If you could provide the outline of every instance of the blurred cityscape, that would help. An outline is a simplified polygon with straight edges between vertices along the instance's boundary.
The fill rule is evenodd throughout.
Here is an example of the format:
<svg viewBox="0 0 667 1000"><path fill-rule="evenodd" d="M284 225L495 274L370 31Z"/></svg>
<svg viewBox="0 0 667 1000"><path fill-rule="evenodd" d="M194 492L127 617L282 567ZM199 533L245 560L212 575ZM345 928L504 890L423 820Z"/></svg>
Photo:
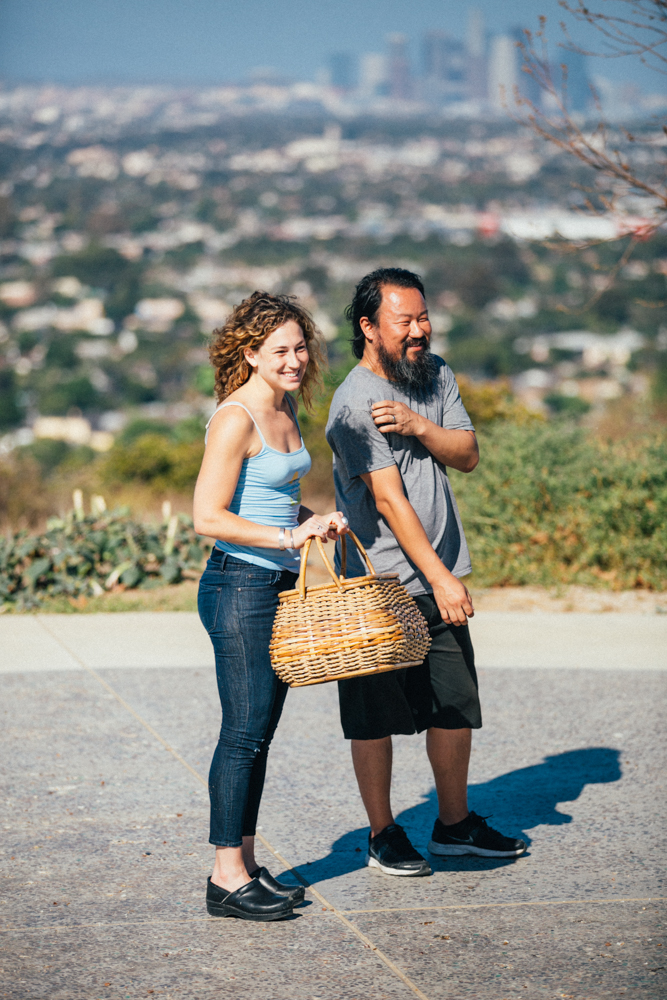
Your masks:
<svg viewBox="0 0 667 1000"><path fill-rule="evenodd" d="M257 287L297 294L311 309L328 343L333 382L352 365L343 311L356 280L381 262L417 269L427 284L436 351L473 380L506 379L517 397L536 412L581 415L626 395L641 398L653 390L667 359L667 237L662 230L638 247L617 275L618 244L605 242L643 229L656 205L616 184L613 204L593 214L586 207L592 181L582 166L509 118L505 102L516 86L537 105L541 96L530 76L520 72L519 33L488 37L480 14L473 11L465 41L431 30L421 42L422 67L411 64L407 37L390 35L384 51L355 57L334 53L316 82L289 82L270 70L256 70L247 83L212 88L4 86L0 97L0 454L33 447L39 440L58 441L61 454L105 452L132 419L176 424L211 411L213 376L207 364L206 339L235 303ZM613 138L624 156L659 175L667 141L655 121L666 97L594 79L603 109L612 121L632 122L634 146L620 126ZM567 52L569 105L581 122L596 124L585 58Z"/></svg>

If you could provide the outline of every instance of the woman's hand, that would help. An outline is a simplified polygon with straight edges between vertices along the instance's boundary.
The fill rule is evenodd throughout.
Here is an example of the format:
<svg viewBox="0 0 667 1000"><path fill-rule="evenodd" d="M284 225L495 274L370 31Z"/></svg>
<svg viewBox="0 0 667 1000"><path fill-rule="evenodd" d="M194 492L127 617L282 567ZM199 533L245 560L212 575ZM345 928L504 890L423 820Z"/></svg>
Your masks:
<svg viewBox="0 0 667 1000"><path fill-rule="evenodd" d="M337 511L326 515L313 515L292 531L293 549L301 549L308 538L319 537L325 544L329 538L334 539L348 531L347 520L341 512Z"/></svg>
<svg viewBox="0 0 667 1000"><path fill-rule="evenodd" d="M335 540L340 536L349 532L348 520L342 512L335 511L322 516L322 520L329 526L328 538Z"/></svg>

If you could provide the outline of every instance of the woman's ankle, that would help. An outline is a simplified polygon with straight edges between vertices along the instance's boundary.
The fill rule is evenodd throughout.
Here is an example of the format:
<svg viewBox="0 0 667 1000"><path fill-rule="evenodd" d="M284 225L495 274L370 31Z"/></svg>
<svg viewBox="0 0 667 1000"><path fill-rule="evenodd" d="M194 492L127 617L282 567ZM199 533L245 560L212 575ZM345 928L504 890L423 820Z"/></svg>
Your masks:
<svg viewBox="0 0 667 1000"><path fill-rule="evenodd" d="M243 860L241 848L223 847L216 847L215 861L211 878L212 883L231 892L247 884L251 879Z"/></svg>
<svg viewBox="0 0 667 1000"><path fill-rule="evenodd" d="M235 891L252 880L247 872L240 873L240 872L221 871L214 869L211 878L211 882L215 885L231 892Z"/></svg>
<svg viewBox="0 0 667 1000"><path fill-rule="evenodd" d="M257 862L254 854L255 838L254 836L243 836L243 841L241 850L243 863L248 873L253 873L261 867Z"/></svg>

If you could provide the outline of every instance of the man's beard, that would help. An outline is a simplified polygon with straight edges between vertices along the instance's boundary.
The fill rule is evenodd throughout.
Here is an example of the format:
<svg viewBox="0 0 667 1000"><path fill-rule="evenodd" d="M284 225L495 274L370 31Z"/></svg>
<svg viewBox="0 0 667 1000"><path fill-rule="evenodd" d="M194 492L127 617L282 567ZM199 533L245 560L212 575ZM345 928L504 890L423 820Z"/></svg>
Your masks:
<svg viewBox="0 0 667 1000"><path fill-rule="evenodd" d="M378 359L387 378L398 386L403 392L420 397L428 397L433 390L438 371L438 367L435 357L430 353L428 341L424 338L406 340L403 345L401 357L397 359L393 358L386 350L380 338L378 345ZM424 349L417 356L414 360L408 360L407 355L408 348L422 345Z"/></svg>

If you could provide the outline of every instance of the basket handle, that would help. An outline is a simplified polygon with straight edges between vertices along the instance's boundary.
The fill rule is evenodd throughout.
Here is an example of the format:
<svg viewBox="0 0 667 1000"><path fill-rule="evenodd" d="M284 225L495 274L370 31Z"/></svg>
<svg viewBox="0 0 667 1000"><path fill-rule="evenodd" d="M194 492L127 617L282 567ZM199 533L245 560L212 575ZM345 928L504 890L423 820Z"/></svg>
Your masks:
<svg viewBox="0 0 667 1000"><path fill-rule="evenodd" d="M342 591L341 580L345 578L346 560L346 535L341 535L341 578L337 576L325 551L324 546L319 536L315 537L319 552L325 567L339 591ZM307 561L313 537L307 539L302 550L300 571L298 581L298 589L301 600L306 598L306 573ZM350 529L348 532L358 549L367 566L370 575L375 576L375 570L366 551L355 534Z"/></svg>
<svg viewBox="0 0 667 1000"><path fill-rule="evenodd" d="M348 534L356 546L366 565L370 575L375 576L376 572L365 549L354 532L348 528ZM340 535L341 545L341 579L344 579L346 575L347 549L346 534Z"/></svg>

